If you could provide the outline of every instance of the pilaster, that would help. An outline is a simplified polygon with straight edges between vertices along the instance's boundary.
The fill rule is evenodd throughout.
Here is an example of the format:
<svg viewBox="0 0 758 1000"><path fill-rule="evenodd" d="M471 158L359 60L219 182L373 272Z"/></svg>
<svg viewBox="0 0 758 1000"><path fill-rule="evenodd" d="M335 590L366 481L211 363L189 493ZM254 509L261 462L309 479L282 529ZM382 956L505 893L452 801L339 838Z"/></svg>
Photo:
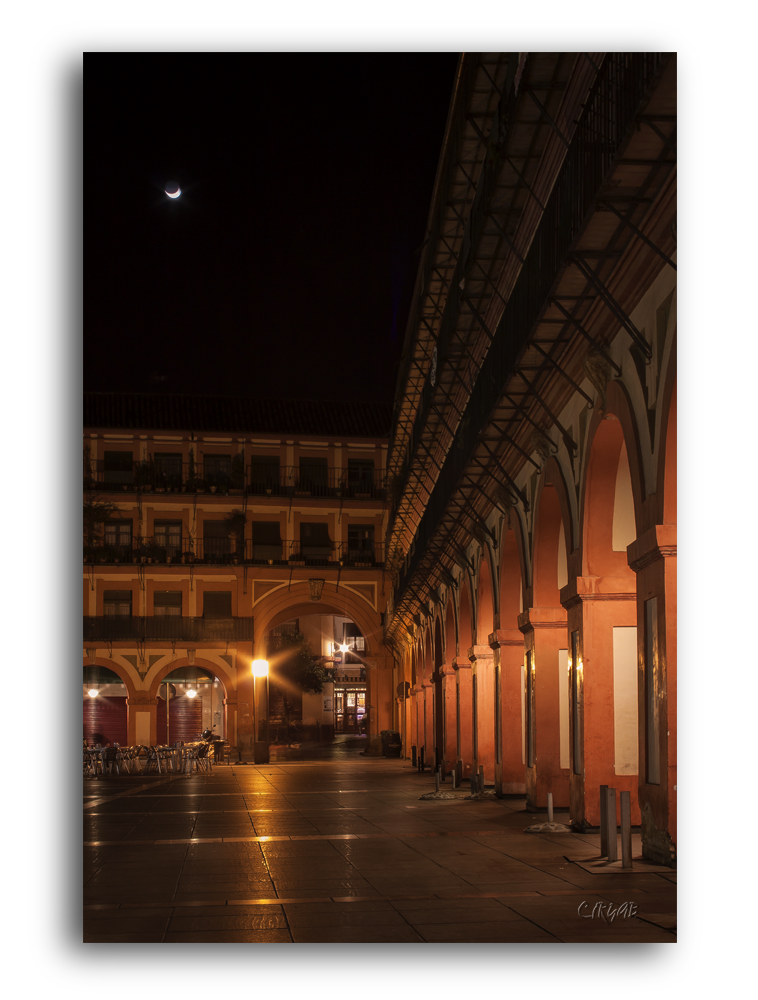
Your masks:
<svg viewBox="0 0 758 1000"><path fill-rule="evenodd" d="M471 721L472 717L472 663L467 657L454 657L452 665L456 673L456 737L457 759L456 763L459 767L459 772L462 779L470 777L473 762Z"/></svg>
<svg viewBox="0 0 758 1000"><path fill-rule="evenodd" d="M525 710L525 751L526 761L525 776L527 808L533 810L547 807L547 792L552 792L554 808L567 808L569 804L569 770L560 768L560 739L559 650L566 648L567 612L561 607L533 607L525 610L518 618L518 629L523 633L526 659L524 688Z"/></svg>
<svg viewBox="0 0 758 1000"><path fill-rule="evenodd" d="M523 750L522 707L522 672L524 660L524 635L517 629L498 629L488 636L488 642L493 652L493 665L496 692L495 743L495 781L497 794L525 794L525 766Z"/></svg>

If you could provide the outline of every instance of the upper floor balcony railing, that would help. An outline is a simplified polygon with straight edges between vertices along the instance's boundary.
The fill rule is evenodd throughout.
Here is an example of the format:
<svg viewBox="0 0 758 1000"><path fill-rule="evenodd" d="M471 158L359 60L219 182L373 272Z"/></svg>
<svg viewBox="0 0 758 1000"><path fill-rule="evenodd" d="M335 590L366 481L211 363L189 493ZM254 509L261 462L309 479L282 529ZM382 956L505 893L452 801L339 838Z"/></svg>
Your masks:
<svg viewBox="0 0 758 1000"><path fill-rule="evenodd" d="M174 539L167 543L164 538L154 536L135 540L129 543L109 544L102 538L84 546L84 564L143 564L158 565L191 564L220 565L239 564L292 566L297 565L365 568L382 567L384 560L384 544L363 540L359 542L345 542L288 540L259 542L249 538L235 544L231 538Z"/></svg>
<svg viewBox="0 0 758 1000"><path fill-rule="evenodd" d="M205 470L189 463L152 461L130 463L121 468L107 467L105 460L89 460L85 465L83 486L86 491L105 492L133 492L137 491L162 493L218 494L289 497L308 497L332 499L384 500L383 472L371 469L286 467L275 463L268 464L231 465L229 471Z"/></svg>
<svg viewBox="0 0 758 1000"><path fill-rule="evenodd" d="M102 641L155 641L208 642L254 641L254 617L209 618L174 615L161 615L137 617L123 614L84 616L83 621L83 636L85 642Z"/></svg>

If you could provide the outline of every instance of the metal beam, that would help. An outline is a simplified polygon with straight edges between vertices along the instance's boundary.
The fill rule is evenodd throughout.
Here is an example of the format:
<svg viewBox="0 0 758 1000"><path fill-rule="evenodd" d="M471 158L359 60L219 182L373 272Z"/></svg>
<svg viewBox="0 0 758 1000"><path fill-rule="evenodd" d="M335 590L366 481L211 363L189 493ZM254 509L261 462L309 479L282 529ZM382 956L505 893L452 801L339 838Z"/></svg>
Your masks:
<svg viewBox="0 0 758 1000"><path fill-rule="evenodd" d="M537 106L541 113L568 151L570 147L568 140L563 135L543 105L536 96L530 86L527 83L524 88L525 92L529 95Z"/></svg>
<svg viewBox="0 0 758 1000"><path fill-rule="evenodd" d="M586 399L592 409L595 406L592 399L566 372L553 358L536 343L532 342L532 346L539 351L545 359L553 365L555 369L559 371L572 387Z"/></svg>
<svg viewBox="0 0 758 1000"><path fill-rule="evenodd" d="M615 370L618 376L622 374L621 369L612 359L600 344L588 333L577 319L570 314L556 298L552 298L550 301L561 311L568 321L574 325L579 332L605 359Z"/></svg>
<svg viewBox="0 0 758 1000"><path fill-rule="evenodd" d="M650 346L608 290L600 278L583 259L579 253L569 254L569 259L593 286L616 318L627 331L637 345L649 360L652 356L652 350Z"/></svg>
<svg viewBox="0 0 758 1000"><path fill-rule="evenodd" d="M537 399L548 414L553 422L559 429L567 446L572 452L576 452L577 446L569 434L538 393L535 387L521 370L516 369L516 372L529 387L532 393Z"/></svg>
<svg viewBox="0 0 758 1000"><path fill-rule="evenodd" d="M669 265L676 271L677 269L676 264L661 250L636 226L625 216L616 209L609 203L598 204L598 209L606 209L615 215L627 226Z"/></svg>

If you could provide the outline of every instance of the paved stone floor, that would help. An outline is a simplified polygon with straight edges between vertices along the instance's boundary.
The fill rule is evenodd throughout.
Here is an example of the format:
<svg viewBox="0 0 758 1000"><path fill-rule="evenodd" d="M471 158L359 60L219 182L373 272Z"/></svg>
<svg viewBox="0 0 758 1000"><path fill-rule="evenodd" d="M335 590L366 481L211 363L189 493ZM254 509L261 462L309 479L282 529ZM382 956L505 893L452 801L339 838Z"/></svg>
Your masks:
<svg viewBox="0 0 758 1000"><path fill-rule="evenodd" d="M675 942L676 873L667 869L606 873L586 870L572 860L598 858L598 835L526 834L523 829L541 818L525 812L523 799L418 801L435 786L429 774L421 775L406 761L363 757L344 745L330 758L279 761L264 766L218 765L209 774L169 777L117 776L84 781L84 942ZM567 821L567 815L557 812L556 821ZM632 854L640 856L638 840Z"/></svg>

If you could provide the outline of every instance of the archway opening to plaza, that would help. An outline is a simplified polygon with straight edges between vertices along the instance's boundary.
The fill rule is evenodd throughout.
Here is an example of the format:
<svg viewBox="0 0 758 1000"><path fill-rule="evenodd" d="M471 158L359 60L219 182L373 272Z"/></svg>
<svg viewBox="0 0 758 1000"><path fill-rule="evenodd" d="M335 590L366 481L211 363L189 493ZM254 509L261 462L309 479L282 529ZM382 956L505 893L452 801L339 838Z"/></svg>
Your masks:
<svg viewBox="0 0 758 1000"><path fill-rule="evenodd" d="M88 745L105 745L106 743L126 745L128 741L127 710L127 689L123 680L112 670L100 665L89 665L84 667L83 682L83 736Z"/></svg>
<svg viewBox="0 0 758 1000"><path fill-rule="evenodd" d="M277 623L265 633L265 655L269 663L268 702L261 707L262 718L268 713L269 742L276 747L297 747L304 743L323 743L342 736L364 737L368 731L370 707L366 657L368 645L360 625L345 613L316 614L310 613L291 617ZM339 609L323 608L335 613Z"/></svg>
<svg viewBox="0 0 758 1000"><path fill-rule="evenodd" d="M207 668L185 664L173 670L162 679L157 690L156 737L158 745L168 745L196 740L205 730L210 730L216 738L222 739L226 738L224 705L225 691L223 683Z"/></svg>

